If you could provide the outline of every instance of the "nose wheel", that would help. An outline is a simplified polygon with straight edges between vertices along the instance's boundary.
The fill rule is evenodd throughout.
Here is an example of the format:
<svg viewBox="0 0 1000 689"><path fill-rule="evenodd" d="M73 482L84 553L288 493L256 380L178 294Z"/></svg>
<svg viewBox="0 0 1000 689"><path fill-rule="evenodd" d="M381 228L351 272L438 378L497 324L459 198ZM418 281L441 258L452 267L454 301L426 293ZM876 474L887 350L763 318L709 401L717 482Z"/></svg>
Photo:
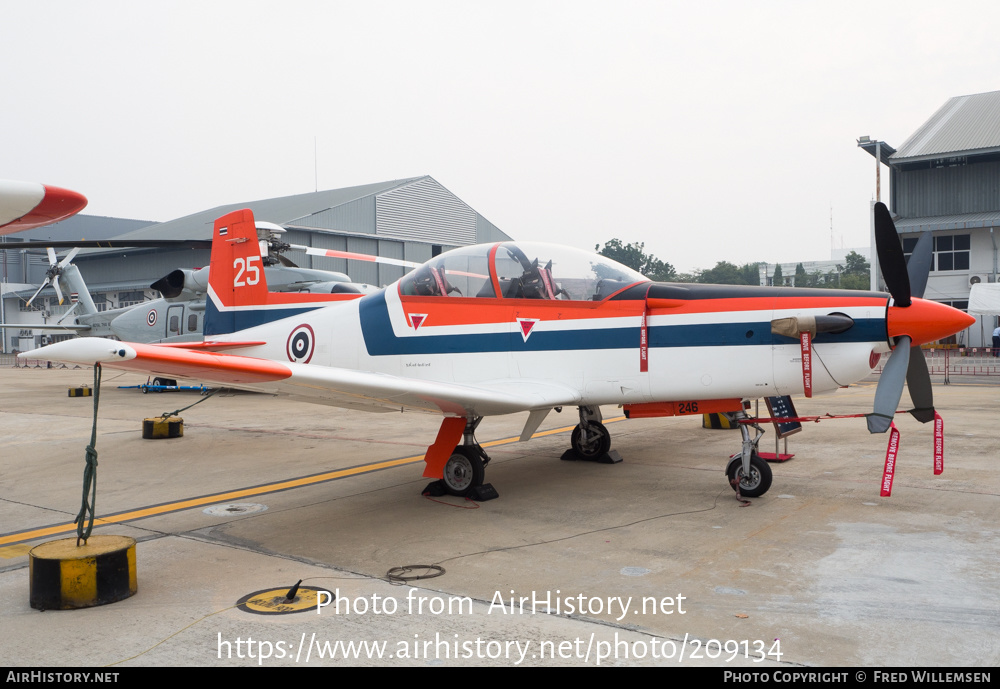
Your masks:
<svg viewBox="0 0 1000 689"><path fill-rule="evenodd" d="M742 437L742 451L731 457L726 469L726 474L730 484L739 497L757 498L765 494L770 488L772 481L772 472L770 467L760 456L757 450L758 443L764 432L754 419L750 419L743 410L736 414ZM755 437L751 438L749 426L752 425L756 432Z"/></svg>
<svg viewBox="0 0 1000 689"><path fill-rule="evenodd" d="M772 482L772 471L769 465L754 451L750 458L750 467L748 472L744 471L742 459L739 455L730 462L727 468L727 476L732 487L740 496L752 498L760 497L768 491Z"/></svg>

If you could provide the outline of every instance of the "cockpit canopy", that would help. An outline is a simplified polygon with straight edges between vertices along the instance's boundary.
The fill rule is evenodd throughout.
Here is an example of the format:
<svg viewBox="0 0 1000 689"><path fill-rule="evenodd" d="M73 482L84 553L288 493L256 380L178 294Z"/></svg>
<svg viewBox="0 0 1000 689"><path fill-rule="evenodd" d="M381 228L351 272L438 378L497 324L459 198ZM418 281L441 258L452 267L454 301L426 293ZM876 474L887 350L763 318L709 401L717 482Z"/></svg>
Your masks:
<svg viewBox="0 0 1000 689"><path fill-rule="evenodd" d="M398 285L403 296L434 296L591 301L600 301L623 288L648 279L639 273L603 256L570 247L532 242L507 242L498 244L462 247L437 256L403 278Z"/></svg>

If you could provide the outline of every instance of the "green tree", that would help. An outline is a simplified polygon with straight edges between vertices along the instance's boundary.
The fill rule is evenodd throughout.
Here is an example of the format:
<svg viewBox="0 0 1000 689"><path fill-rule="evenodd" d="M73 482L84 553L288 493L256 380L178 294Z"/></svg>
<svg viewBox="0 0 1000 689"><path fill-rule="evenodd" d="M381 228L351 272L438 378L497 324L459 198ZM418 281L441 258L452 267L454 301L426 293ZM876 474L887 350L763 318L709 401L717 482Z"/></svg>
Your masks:
<svg viewBox="0 0 1000 689"><path fill-rule="evenodd" d="M740 284L760 286L760 262L754 262L741 265L739 270L741 275L742 281Z"/></svg>
<svg viewBox="0 0 1000 689"><path fill-rule="evenodd" d="M840 287L844 289L861 290L870 290L870 277L867 275L850 275L844 272L841 277Z"/></svg>
<svg viewBox="0 0 1000 689"><path fill-rule="evenodd" d="M695 280L700 283L717 284L750 285L759 285L759 263L750 263L739 266L725 261L719 261L714 268L701 271Z"/></svg>
<svg viewBox="0 0 1000 689"><path fill-rule="evenodd" d="M784 286L784 280L781 265L777 263L773 274L772 283L775 286Z"/></svg>
<svg viewBox="0 0 1000 689"><path fill-rule="evenodd" d="M807 286L808 280L808 275L802 263L798 263L796 266L794 278L794 285L797 287L803 287Z"/></svg>
<svg viewBox="0 0 1000 689"><path fill-rule="evenodd" d="M840 283L840 287L845 289L864 290L870 289L870 263L861 255L854 251L850 251L847 255L845 259L846 266L841 275Z"/></svg>
<svg viewBox="0 0 1000 689"><path fill-rule="evenodd" d="M870 262L861 255L854 251L850 251L845 258L846 267L844 273L848 275L861 275L866 277L870 275Z"/></svg>
<svg viewBox="0 0 1000 689"><path fill-rule="evenodd" d="M714 268L704 270L698 275L697 282L701 283L716 284L742 284L742 276L738 267L735 265L726 261L719 261Z"/></svg>
<svg viewBox="0 0 1000 689"><path fill-rule="evenodd" d="M676 270L671 264L657 259L654 255L645 253L644 244L636 242L626 245L620 240L615 238L604 244L603 248L599 245L595 245L595 250L603 256L607 257L639 272L651 280L667 282L675 280L677 276Z"/></svg>

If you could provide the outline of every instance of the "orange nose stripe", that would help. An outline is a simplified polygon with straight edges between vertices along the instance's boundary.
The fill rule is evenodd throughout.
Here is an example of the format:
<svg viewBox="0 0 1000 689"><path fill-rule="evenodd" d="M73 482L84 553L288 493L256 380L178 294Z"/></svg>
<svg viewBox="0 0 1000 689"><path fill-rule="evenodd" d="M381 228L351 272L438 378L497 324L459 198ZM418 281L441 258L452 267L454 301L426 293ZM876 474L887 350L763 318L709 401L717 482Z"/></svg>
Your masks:
<svg viewBox="0 0 1000 689"><path fill-rule="evenodd" d="M914 298L910 307L890 306L888 310L887 327L889 336L894 338L906 335L910 337L914 346L942 339L967 328L976 322L975 318L953 307L924 299Z"/></svg>

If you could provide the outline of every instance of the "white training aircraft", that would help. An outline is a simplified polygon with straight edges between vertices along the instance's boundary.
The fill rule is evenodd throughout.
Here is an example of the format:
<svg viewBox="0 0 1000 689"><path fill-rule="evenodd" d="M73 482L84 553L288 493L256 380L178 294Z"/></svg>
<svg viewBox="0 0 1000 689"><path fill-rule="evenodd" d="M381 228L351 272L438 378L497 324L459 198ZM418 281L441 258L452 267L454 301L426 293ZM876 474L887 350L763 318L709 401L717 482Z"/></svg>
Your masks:
<svg viewBox="0 0 1000 689"><path fill-rule="evenodd" d="M444 417L436 440L426 454L425 476L442 480L449 491L462 496L482 484L488 458L473 433L483 416L529 411L520 440L527 440L554 407L578 406L580 422L570 438L573 449L583 458L603 457L610 447L610 435L601 422L600 404L622 404L630 417L742 411L746 400L768 396L831 391L868 376L884 351L896 350L883 371L868 424L873 433L887 430L907 379L920 421L934 418L930 381L919 346L966 328L973 318L946 305L921 299L931 256L926 241L910 257L911 280L889 212L879 204L875 215L880 260L891 294L838 290L653 283L639 274L600 255L548 244L512 242L464 247L440 255L384 289L369 295L324 295L327 304L316 304L316 296L268 292L251 211L229 213L215 222L203 343L152 346L85 337L51 345L20 356L140 371L169 378L191 378L329 405L372 411L421 411ZM749 498L765 493L772 477L743 424L743 451L725 467L731 482Z"/></svg>

